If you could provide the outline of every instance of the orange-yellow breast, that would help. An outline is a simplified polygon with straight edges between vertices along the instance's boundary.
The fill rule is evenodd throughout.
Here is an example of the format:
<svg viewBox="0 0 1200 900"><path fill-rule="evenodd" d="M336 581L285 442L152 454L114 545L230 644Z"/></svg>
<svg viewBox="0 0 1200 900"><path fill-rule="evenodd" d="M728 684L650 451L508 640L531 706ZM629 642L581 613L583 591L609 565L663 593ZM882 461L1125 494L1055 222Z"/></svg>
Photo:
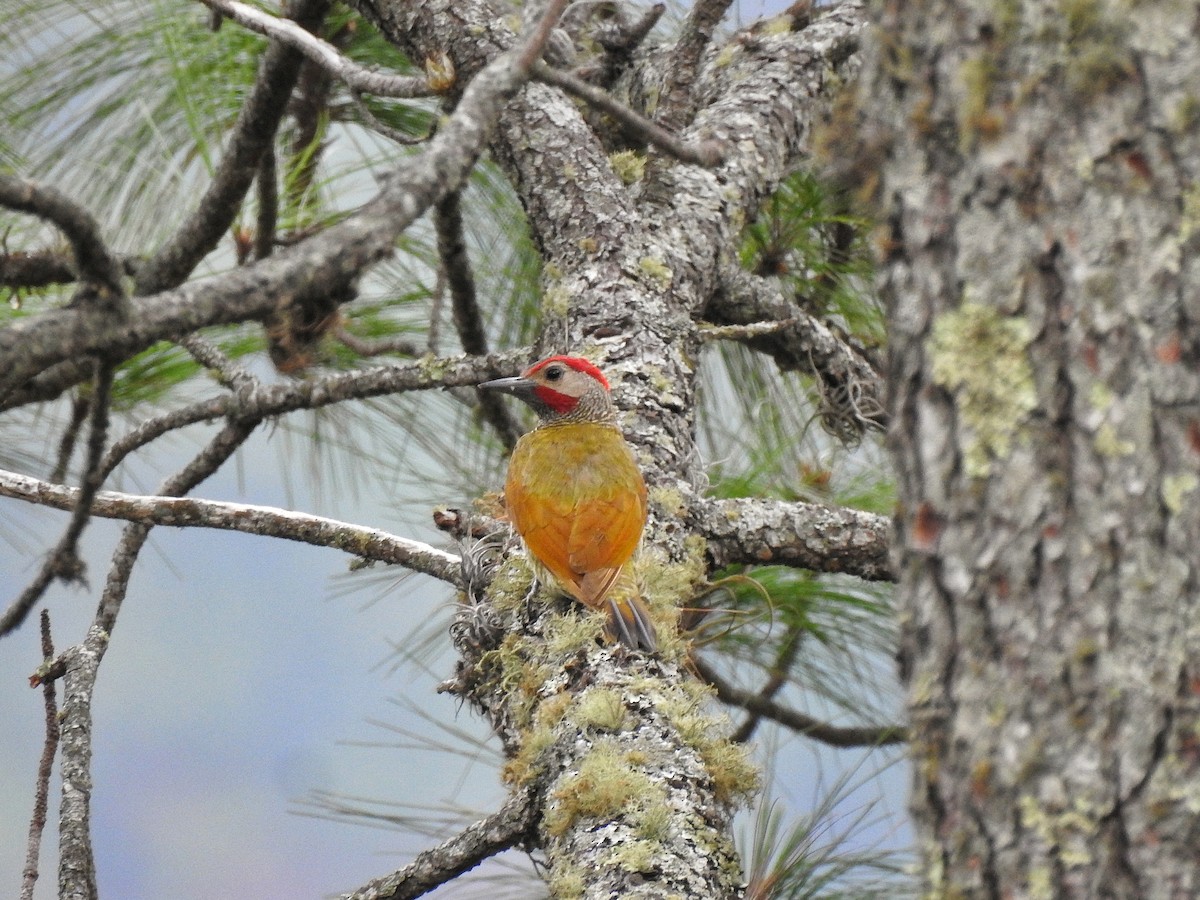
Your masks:
<svg viewBox="0 0 1200 900"><path fill-rule="evenodd" d="M600 606L622 566L632 557L639 543L646 518L646 488L630 448L616 427L597 423L571 423L541 427L523 436L517 443L509 464L505 493L508 516L532 555L581 601L592 607Z"/></svg>

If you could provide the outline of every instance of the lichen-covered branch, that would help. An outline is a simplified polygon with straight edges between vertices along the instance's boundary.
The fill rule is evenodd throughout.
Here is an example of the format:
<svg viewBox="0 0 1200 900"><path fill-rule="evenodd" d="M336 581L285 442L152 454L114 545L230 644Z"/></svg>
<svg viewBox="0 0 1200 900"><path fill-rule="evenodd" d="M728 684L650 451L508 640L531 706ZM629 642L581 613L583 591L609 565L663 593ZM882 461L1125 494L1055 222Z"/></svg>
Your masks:
<svg viewBox="0 0 1200 900"><path fill-rule="evenodd" d="M695 531L706 538L708 556L716 568L732 564L767 565L788 565L820 572L850 574L871 581L891 581L896 578L888 557L892 525L886 517L847 508L753 498L720 500L706 498L695 501L685 515Z"/></svg>
<svg viewBox="0 0 1200 900"><path fill-rule="evenodd" d="M473 824L438 846L420 853L413 862L391 874L375 879L351 893L341 895L344 900L409 900L420 896L448 882L494 855L519 844L528 837L536 821L537 808L533 790L519 789L493 814Z"/></svg>

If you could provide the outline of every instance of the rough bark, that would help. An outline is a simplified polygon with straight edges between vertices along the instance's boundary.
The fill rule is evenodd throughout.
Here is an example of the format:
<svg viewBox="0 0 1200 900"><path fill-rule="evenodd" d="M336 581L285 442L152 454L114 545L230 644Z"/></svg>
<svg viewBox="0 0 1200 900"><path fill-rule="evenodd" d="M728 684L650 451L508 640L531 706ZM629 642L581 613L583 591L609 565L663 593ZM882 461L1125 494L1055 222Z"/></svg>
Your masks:
<svg viewBox="0 0 1200 900"><path fill-rule="evenodd" d="M710 171L647 152L645 176L628 186L618 177L598 136L570 97L547 85L529 85L507 105L490 148L517 190L545 264L541 351L583 352L600 362L613 386L622 427L637 449L651 495L641 574L649 584L648 599L664 618L662 633L673 632L674 609L685 604L706 569L703 541L680 525L680 515L699 495L705 479L695 441L695 367L700 340L697 318L712 296L742 226L777 183L805 156L811 127L823 113L828 85L855 45L862 8L852 4L806 35L747 36L720 66L708 59L694 88L693 102L703 107L684 137L690 141L719 140L726 153L723 163ZM665 646L658 661L594 645L595 632L580 634L520 602L530 582L518 578L515 604L511 560L488 601L465 608L456 631L463 666L450 689L474 703L493 722L511 757L508 776L516 785L540 784L539 841L550 859L549 883L554 896L729 897L739 894L740 870L729 832L734 800L752 786L753 775L739 749L721 738L722 727L699 713L705 690L681 668L683 647ZM445 50L466 80L513 39L489 3L390 3L359 0L354 6L416 60Z"/></svg>
<svg viewBox="0 0 1200 900"><path fill-rule="evenodd" d="M935 896L1185 898L1200 894L1197 730L1200 725L1200 479L1200 236L1199 46L1194 5L1165 3L1097 3L904 3L883 8L861 93L868 133L858 171L881 164L881 285L890 309L889 409L901 504L896 526L905 673L913 718L914 800L929 888Z"/></svg>

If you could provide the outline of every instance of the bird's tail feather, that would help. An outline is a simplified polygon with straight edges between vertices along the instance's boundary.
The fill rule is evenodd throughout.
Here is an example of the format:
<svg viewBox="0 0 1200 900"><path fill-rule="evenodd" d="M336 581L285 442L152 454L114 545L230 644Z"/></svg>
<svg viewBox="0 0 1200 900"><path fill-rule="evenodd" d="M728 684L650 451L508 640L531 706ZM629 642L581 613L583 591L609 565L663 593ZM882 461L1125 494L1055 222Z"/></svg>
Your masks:
<svg viewBox="0 0 1200 900"><path fill-rule="evenodd" d="M640 649L653 652L657 644L656 631L647 609L637 596L615 598L610 596L607 600L609 609L608 622L606 630L609 636L633 649Z"/></svg>

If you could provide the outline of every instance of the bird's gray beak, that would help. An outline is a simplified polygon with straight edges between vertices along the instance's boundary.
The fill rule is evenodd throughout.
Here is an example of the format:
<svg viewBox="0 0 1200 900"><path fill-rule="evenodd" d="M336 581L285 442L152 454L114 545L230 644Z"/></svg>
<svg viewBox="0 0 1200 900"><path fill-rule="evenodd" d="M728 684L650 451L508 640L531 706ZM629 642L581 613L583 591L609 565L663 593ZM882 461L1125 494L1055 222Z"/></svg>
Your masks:
<svg viewBox="0 0 1200 900"><path fill-rule="evenodd" d="M520 398L531 395L535 387L534 381L518 376L513 376L488 381L479 384L478 388L485 390L493 390L511 394Z"/></svg>

